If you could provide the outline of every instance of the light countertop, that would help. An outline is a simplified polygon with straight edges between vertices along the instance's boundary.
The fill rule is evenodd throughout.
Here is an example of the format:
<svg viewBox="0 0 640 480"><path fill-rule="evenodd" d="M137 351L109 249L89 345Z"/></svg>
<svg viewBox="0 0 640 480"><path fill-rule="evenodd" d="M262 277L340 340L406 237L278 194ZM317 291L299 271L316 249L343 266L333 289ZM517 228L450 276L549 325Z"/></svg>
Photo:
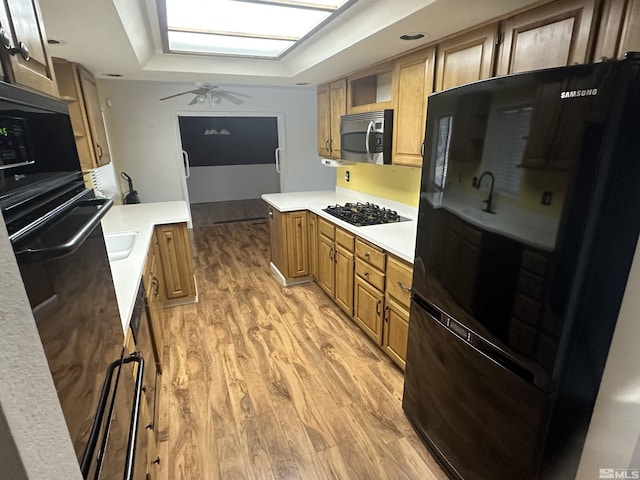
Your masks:
<svg viewBox="0 0 640 480"><path fill-rule="evenodd" d="M101 221L104 235L125 232L138 232L132 251L127 258L110 262L114 285L123 329L126 333L134 305L137 292L140 284L145 263L153 232L154 226L160 224L187 222L190 217L188 207L185 201L175 201L171 202L147 203L113 206Z"/></svg>
<svg viewBox="0 0 640 480"><path fill-rule="evenodd" d="M308 210L328 220L346 230L380 247L406 261L412 263L414 259L418 209L414 207L382 198L369 195L352 190L336 187L336 191L321 191L268 194L262 195L263 200L281 212L301 210ZM343 204L349 202L371 202L396 211L403 217L409 218L408 221L378 225L364 226L355 226L341 220L323 211L328 205Z"/></svg>

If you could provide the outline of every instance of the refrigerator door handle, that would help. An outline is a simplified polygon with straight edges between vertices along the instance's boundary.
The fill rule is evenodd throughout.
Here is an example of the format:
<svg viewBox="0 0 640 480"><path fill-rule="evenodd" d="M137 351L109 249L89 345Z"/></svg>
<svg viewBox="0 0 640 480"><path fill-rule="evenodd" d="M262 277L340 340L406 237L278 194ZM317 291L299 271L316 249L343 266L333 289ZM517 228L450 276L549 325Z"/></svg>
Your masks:
<svg viewBox="0 0 640 480"><path fill-rule="evenodd" d="M280 158L280 147L279 147L275 149L275 168L277 173L279 174L281 173Z"/></svg>
<svg viewBox="0 0 640 480"><path fill-rule="evenodd" d="M185 172L185 178L189 179L190 175L190 161L188 153L186 150L182 150L183 160Z"/></svg>

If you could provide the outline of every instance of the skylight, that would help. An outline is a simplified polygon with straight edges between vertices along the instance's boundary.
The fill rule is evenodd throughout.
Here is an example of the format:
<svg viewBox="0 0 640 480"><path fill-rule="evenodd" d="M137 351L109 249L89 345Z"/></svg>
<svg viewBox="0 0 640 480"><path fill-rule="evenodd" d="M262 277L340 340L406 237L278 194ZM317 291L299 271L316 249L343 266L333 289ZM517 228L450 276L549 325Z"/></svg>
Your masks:
<svg viewBox="0 0 640 480"><path fill-rule="evenodd" d="M357 0L158 0L164 51L175 53L242 56L276 59L281 57L297 44L301 42L317 29L324 25Z"/></svg>

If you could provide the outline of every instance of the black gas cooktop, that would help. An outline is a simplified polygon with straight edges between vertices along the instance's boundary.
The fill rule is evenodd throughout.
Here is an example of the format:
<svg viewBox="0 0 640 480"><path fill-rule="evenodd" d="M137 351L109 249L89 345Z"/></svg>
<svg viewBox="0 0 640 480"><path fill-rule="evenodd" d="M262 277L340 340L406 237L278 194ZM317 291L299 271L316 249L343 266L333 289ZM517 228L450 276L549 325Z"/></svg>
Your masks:
<svg viewBox="0 0 640 480"><path fill-rule="evenodd" d="M329 206L322 210L346 222L356 226L366 226L400 222L408 219L399 215L396 211L382 207L372 203L347 203L344 205L335 205Z"/></svg>

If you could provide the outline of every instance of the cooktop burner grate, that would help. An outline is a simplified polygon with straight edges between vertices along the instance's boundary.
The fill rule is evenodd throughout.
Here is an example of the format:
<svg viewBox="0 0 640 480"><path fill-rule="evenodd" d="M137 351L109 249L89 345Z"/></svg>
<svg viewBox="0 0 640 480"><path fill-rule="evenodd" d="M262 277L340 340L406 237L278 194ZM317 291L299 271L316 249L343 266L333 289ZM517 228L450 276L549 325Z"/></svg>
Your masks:
<svg viewBox="0 0 640 480"><path fill-rule="evenodd" d="M372 203L347 203L344 205L337 205L329 206L322 210L346 222L356 226L366 226L400 222L408 219L399 215L396 211L382 207Z"/></svg>

